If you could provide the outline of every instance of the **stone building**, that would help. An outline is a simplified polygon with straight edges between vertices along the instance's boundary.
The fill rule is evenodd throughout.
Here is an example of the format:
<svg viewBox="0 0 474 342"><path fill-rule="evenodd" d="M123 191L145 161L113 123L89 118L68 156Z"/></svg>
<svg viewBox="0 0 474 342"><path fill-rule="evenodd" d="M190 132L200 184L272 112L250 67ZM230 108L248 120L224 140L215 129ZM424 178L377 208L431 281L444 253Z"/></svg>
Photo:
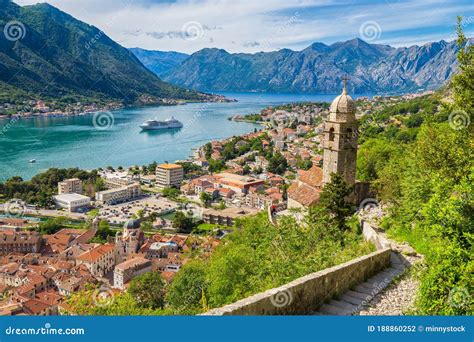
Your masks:
<svg viewBox="0 0 474 342"><path fill-rule="evenodd" d="M324 135L323 146L324 150L323 179L324 184L330 182L332 173L337 173L342 175L348 184L355 185L356 173L357 139L358 123L355 116L355 104L353 99L347 94L346 85L346 79L344 79L344 87L341 95L335 98L331 104L329 117L324 124Z"/></svg>
<svg viewBox="0 0 474 342"><path fill-rule="evenodd" d="M130 219L124 225L122 233L117 233L115 239L116 261L117 265L127 259L127 256L133 253L136 253L143 244L145 239L143 233L140 228L140 220Z"/></svg>
<svg viewBox="0 0 474 342"><path fill-rule="evenodd" d="M125 284L133 278L152 270L152 262L146 258L140 257L136 257L125 261L117 265L114 270L114 287L122 290L125 288Z"/></svg>

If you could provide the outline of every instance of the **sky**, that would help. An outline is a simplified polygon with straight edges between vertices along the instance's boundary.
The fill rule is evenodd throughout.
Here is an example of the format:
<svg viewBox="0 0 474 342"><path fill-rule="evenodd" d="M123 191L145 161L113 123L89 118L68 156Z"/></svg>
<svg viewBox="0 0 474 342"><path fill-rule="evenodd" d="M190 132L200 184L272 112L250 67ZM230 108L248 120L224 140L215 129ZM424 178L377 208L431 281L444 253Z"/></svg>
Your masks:
<svg viewBox="0 0 474 342"><path fill-rule="evenodd" d="M83 21L96 26L117 42L126 47L140 47L144 49L192 53L203 48L221 48L231 52L247 52L272 51L284 48L300 51L315 42L329 44L358 37L370 43L386 44L398 47L424 44L431 41L454 40L456 15L465 16L464 31L471 38L474 34L474 0L445 1L437 0L382 0L376 1L360 0L335 1L327 0L186 0L169 1L163 0L49 0L48 3ZM20 5L28 5L42 2L37 0L13 0Z"/></svg>

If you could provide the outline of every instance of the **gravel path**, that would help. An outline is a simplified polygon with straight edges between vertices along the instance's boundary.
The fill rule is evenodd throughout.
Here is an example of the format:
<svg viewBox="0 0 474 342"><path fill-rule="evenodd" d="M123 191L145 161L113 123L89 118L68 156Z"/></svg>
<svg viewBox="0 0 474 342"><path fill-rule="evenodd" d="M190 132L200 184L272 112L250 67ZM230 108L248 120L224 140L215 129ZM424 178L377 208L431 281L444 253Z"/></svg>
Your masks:
<svg viewBox="0 0 474 342"><path fill-rule="evenodd" d="M407 310L411 309L413 306L418 288L418 282L409 274L408 274L395 284L390 285L386 290L375 296L375 298L369 303L367 307L360 311L358 315L401 315L405 314Z"/></svg>
<svg viewBox="0 0 474 342"><path fill-rule="evenodd" d="M388 238L384 232L379 232L379 234L389 241L393 250L403 259L408 268L405 273L401 275L399 279L391 284L384 290L375 296L373 300L366 305L362 310L358 312L358 315L404 315L408 310L413 309L416 296L418 291L419 283L409 269L412 265L422 260L423 256L417 254L415 250L406 243L400 243ZM382 207L372 208L369 212L364 213L365 219L377 226L378 221L383 215Z"/></svg>

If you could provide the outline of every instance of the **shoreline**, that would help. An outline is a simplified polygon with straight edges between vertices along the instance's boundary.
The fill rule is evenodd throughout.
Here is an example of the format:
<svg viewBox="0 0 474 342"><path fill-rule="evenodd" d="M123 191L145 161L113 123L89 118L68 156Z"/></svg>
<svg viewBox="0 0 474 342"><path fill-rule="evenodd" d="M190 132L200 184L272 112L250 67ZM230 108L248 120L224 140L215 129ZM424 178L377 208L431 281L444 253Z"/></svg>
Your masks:
<svg viewBox="0 0 474 342"><path fill-rule="evenodd" d="M222 97L226 100L212 101L196 101L176 100L175 103L164 102L158 103L146 103L135 105L126 105L114 106L99 108L92 110L88 110L77 113L54 112L38 113L32 113L23 115L19 114L4 115L0 115L0 122L5 121L12 120L16 121L20 119L50 118L56 118L73 117L82 116L99 113L109 112L122 109L135 108L140 108L158 106L177 106L195 103L212 103L239 102L235 99L229 99ZM220 98L219 95L215 95L216 99Z"/></svg>
<svg viewBox="0 0 474 342"><path fill-rule="evenodd" d="M208 143L213 141L216 139L210 139L203 144L196 147L191 148L188 155L183 158L174 160L174 162L186 162L193 163L195 160L195 153ZM59 169L75 168L89 172L94 170L105 169L110 165L102 165L91 169L89 168L82 168L73 166L69 167L51 167L43 171L36 173L30 177L26 178L20 177L27 181L31 180L34 177L49 170L51 168L61 168ZM56 116L34 115L23 117L26 119L32 119L40 117L50 117L54 118L65 117L70 117L90 115L96 113L107 112L107 110L99 110L97 111L87 112L69 115ZM248 123L266 128L264 121L260 123L255 122L241 122ZM11 116L9 121L17 121L24 116ZM118 165L123 167L124 170L128 170L136 165ZM234 135L229 135L231 136L219 139L217 141L223 141L232 137ZM136 107L141 108L150 106L152 105L146 105L144 106L132 106L129 108ZM10 178L14 177L19 175L14 175L7 178L3 177L5 181ZM154 162L157 160L151 160L145 163L149 164ZM253 131L249 131L238 136L246 135ZM234 121L230 119L235 115L235 114L227 118L230 121ZM200 102L188 102L184 104L191 103L202 103ZM115 109L116 110L126 108L130 107L123 107ZM0 116L0 123L4 119ZM114 166L112 167L116 168L119 166ZM235 100L234 102L239 102ZM0 180L0 184L2 183ZM1 136L1 129L0 134Z"/></svg>

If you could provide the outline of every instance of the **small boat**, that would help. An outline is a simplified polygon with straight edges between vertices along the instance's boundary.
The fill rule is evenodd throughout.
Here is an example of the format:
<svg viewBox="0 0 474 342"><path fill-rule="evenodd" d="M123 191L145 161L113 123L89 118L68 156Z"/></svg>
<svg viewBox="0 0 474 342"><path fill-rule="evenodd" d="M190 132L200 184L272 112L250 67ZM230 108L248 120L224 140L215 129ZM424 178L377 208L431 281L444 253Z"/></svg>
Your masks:
<svg viewBox="0 0 474 342"><path fill-rule="evenodd" d="M31 159L30 158L29 163L35 163L36 161L36 159Z"/></svg>
<svg viewBox="0 0 474 342"><path fill-rule="evenodd" d="M139 127L143 130L158 130L163 129L182 128L183 124L179 121L177 120L173 117L169 118L164 121L160 121L156 119L154 120L148 120Z"/></svg>

